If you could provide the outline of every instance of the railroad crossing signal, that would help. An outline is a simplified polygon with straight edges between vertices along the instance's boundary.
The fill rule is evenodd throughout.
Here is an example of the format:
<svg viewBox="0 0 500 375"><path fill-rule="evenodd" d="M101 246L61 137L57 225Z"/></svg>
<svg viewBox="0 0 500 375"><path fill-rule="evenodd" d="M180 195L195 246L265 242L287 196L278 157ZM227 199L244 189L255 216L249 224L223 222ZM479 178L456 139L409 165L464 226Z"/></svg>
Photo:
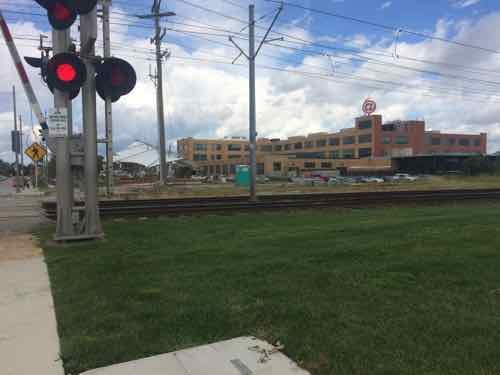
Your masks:
<svg viewBox="0 0 500 375"><path fill-rule="evenodd" d="M87 14L94 9L97 3L97 0L35 0L36 2L47 10L48 18L52 27L57 30L64 30L72 26L76 19L77 15Z"/></svg>
<svg viewBox="0 0 500 375"><path fill-rule="evenodd" d="M61 53L54 56L49 60L47 68L47 85L52 92L56 89L69 93L70 99L72 99L76 97L87 78L87 72L83 62L75 53Z"/></svg>
<svg viewBox="0 0 500 375"><path fill-rule="evenodd" d="M136 84L136 74L134 69L127 61L117 58L107 58L101 65L97 67L96 85L96 89L99 95L103 99L109 98L115 103L120 97L129 93L132 91Z"/></svg>
<svg viewBox="0 0 500 375"><path fill-rule="evenodd" d="M35 162L42 160L47 154L47 150L44 147L37 143L33 143L32 145L25 150L25 154L29 157Z"/></svg>

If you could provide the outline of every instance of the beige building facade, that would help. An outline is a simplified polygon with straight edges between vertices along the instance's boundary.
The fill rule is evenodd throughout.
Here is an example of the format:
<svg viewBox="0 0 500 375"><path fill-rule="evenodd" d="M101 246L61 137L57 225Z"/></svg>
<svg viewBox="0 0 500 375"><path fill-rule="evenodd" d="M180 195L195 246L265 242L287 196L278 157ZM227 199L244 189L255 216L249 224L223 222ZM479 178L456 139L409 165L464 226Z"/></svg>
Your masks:
<svg viewBox="0 0 500 375"><path fill-rule="evenodd" d="M356 118L354 127L331 133L325 132L293 137L286 139L272 139L262 138L257 140L257 169L259 175L278 176L298 175L330 170L337 170L346 173L391 171L391 157L414 156L432 154L449 154L457 152L468 154L485 154L487 138L485 133L471 135L457 134L446 134L425 131L425 121L397 121L383 124L381 115L372 115ZM178 153L185 159L193 163L203 175L234 175L237 165L249 164L249 141L242 138L229 138L217 140L186 138L178 141Z"/></svg>

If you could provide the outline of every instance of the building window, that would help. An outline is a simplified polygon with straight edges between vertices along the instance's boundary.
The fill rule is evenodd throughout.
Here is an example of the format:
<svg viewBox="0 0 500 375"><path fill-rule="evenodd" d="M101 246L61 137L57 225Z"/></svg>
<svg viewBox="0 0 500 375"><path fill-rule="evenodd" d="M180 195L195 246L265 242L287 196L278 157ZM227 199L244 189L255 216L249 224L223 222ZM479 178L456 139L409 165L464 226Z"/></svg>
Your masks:
<svg viewBox="0 0 500 375"><path fill-rule="evenodd" d="M212 175L214 174L214 167L215 166L211 165L209 167L209 174Z"/></svg>
<svg viewBox="0 0 500 375"><path fill-rule="evenodd" d="M206 161L207 159L207 155L205 154L195 154L194 156L194 160L197 161Z"/></svg>
<svg viewBox="0 0 500 375"><path fill-rule="evenodd" d="M222 174L224 175L228 175L228 171L229 171L228 165L223 165Z"/></svg>
<svg viewBox="0 0 500 375"><path fill-rule="evenodd" d="M316 168L316 163L314 162L305 162L304 164L304 168L307 169L312 169Z"/></svg>
<svg viewBox="0 0 500 375"><path fill-rule="evenodd" d="M230 164L230 174L233 175L236 173L236 165L232 164L231 166Z"/></svg>
<svg viewBox="0 0 500 375"><path fill-rule="evenodd" d="M321 164L321 168L326 169L332 169L332 163L330 162L322 162Z"/></svg>
<svg viewBox="0 0 500 375"><path fill-rule="evenodd" d="M448 139L448 143L450 146L454 146L456 143L456 139L454 138L450 138Z"/></svg>
<svg viewBox="0 0 500 375"><path fill-rule="evenodd" d="M342 152L342 158L347 159L351 159L355 158L355 149L344 149Z"/></svg>
<svg viewBox="0 0 500 375"><path fill-rule="evenodd" d="M285 150L286 151L292 150L291 149L292 145L290 144L285 144L284 148Z"/></svg>
<svg viewBox="0 0 500 375"><path fill-rule="evenodd" d="M194 150L197 151L206 151L207 149L207 144L201 144L198 143L194 144Z"/></svg>
<svg viewBox="0 0 500 375"><path fill-rule="evenodd" d="M222 159L222 155L218 154L217 156L216 154L216 160L221 160Z"/></svg>
<svg viewBox="0 0 500 375"><path fill-rule="evenodd" d="M229 159L240 159L243 157L240 155L229 155Z"/></svg>
<svg viewBox="0 0 500 375"><path fill-rule="evenodd" d="M303 146L302 142L298 142L294 144L294 149L302 149L303 147Z"/></svg>
<svg viewBox="0 0 500 375"><path fill-rule="evenodd" d="M385 124L383 125L382 126L382 131L390 132L395 131L396 127L395 124Z"/></svg>
<svg viewBox="0 0 500 375"><path fill-rule="evenodd" d="M211 144L211 147L212 151L221 151L222 149L222 145L220 144Z"/></svg>
<svg viewBox="0 0 500 375"><path fill-rule="evenodd" d="M327 140L325 139L321 139L316 141L316 147L326 147L327 144Z"/></svg>
<svg viewBox="0 0 500 375"><path fill-rule="evenodd" d="M220 174L221 173L221 169L220 165L217 165L215 168L215 172L216 174Z"/></svg>
<svg viewBox="0 0 500 375"><path fill-rule="evenodd" d="M249 151L249 145L247 144L245 144L244 149L245 151Z"/></svg>
<svg viewBox="0 0 500 375"><path fill-rule="evenodd" d="M363 120L365 121L360 121L358 124L358 129L370 129L372 128L372 124L371 120Z"/></svg>
<svg viewBox="0 0 500 375"><path fill-rule="evenodd" d="M441 138L437 137L431 137L431 145L441 145Z"/></svg>
<svg viewBox="0 0 500 375"><path fill-rule="evenodd" d="M257 163L257 175L263 175L265 174L264 163Z"/></svg>
<svg viewBox="0 0 500 375"><path fill-rule="evenodd" d="M364 134L359 136L358 137L358 143L371 143L372 141L372 135L370 134Z"/></svg>
<svg viewBox="0 0 500 375"><path fill-rule="evenodd" d="M346 145L355 144L355 138L354 136L350 136L348 137L344 137L342 141L343 144Z"/></svg>
<svg viewBox="0 0 500 375"><path fill-rule="evenodd" d="M241 151L242 147L241 144L229 144L228 147L228 151Z"/></svg>
<svg viewBox="0 0 500 375"><path fill-rule="evenodd" d="M409 140L407 136L397 136L395 140L395 144L401 145L405 145L409 143Z"/></svg>
<svg viewBox="0 0 500 375"><path fill-rule="evenodd" d="M385 144L391 144L392 142L391 138L389 137L383 137L382 143Z"/></svg>
<svg viewBox="0 0 500 375"><path fill-rule="evenodd" d="M339 159L341 156L341 151L339 150L335 150L330 152L330 158L335 159Z"/></svg>
<svg viewBox="0 0 500 375"><path fill-rule="evenodd" d="M272 152L272 145L262 145L260 148L261 151L264 152Z"/></svg>
<svg viewBox="0 0 500 375"><path fill-rule="evenodd" d="M370 148L361 148L358 150L359 158L371 157L372 155L372 149Z"/></svg>
<svg viewBox="0 0 500 375"><path fill-rule="evenodd" d="M305 148L314 148L314 141L306 141L305 144Z"/></svg>
<svg viewBox="0 0 500 375"><path fill-rule="evenodd" d="M481 145L481 140L476 138L475 140L474 138L474 146L476 147L480 147Z"/></svg>
<svg viewBox="0 0 500 375"><path fill-rule="evenodd" d="M462 146L466 147L470 146L470 139L466 138L461 138L459 141L459 145Z"/></svg>
<svg viewBox="0 0 500 375"><path fill-rule="evenodd" d="M339 146L340 144L340 139L338 138L330 138L329 141L329 145L334 146Z"/></svg>
<svg viewBox="0 0 500 375"><path fill-rule="evenodd" d="M283 148L282 145L275 145L274 147L274 151L278 152L282 151Z"/></svg>
<svg viewBox="0 0 500 375"><path fill-rule="evenodd" d="M282 164L279 162L274 162L273 165L273 171L276 172L281 172L282 168Z"/></svg>

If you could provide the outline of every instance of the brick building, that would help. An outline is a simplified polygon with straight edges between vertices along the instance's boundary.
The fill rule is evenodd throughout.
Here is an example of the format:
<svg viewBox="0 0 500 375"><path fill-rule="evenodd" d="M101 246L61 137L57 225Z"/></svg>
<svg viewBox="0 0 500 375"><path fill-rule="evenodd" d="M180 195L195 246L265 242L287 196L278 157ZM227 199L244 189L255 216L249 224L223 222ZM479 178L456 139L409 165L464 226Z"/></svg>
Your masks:
<svg viewBox="0 0 500 375"><path fill-rule="evenodd" d="M345 172L362 171L382 171L391 169L391 158L395 157L460 153L465 154L486 154L487 137L485 133L471 135L442 133L433 131L426 131L424 121L399 121L383 123L380 115L358 117L353 128L344 129L335 133L317 133L306 136L297 136L286 139L258 139L257 150L258 174L277 175L300 174L310 171L323 170L341 170ZM248 164L248 140L240 138L214 140L186 138L178 141L178 152L183 158L193 162L204 175L233 175L237 165Z"/></svg>

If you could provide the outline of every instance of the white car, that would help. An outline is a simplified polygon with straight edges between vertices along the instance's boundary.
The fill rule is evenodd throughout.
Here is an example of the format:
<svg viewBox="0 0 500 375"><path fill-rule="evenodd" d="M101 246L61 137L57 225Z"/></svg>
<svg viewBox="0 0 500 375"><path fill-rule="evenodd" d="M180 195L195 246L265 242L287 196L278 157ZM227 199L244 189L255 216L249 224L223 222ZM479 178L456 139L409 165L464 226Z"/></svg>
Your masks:
<svg viewBox="0 0 500 375"><path fill-rule="evenodd" d="M399 173L401 174L397 174L394 176L394 180L399 181L409 181L413 182L418 180L418 177L409 175L410 174L405 174Z"/></svg>
<svg viewBox="0 0 500 375"><path fill-rule="evenodd" d="M368 177L364 179L364 182L369 183L384 183L384 180L382 178L376 177Z"/></svg>

